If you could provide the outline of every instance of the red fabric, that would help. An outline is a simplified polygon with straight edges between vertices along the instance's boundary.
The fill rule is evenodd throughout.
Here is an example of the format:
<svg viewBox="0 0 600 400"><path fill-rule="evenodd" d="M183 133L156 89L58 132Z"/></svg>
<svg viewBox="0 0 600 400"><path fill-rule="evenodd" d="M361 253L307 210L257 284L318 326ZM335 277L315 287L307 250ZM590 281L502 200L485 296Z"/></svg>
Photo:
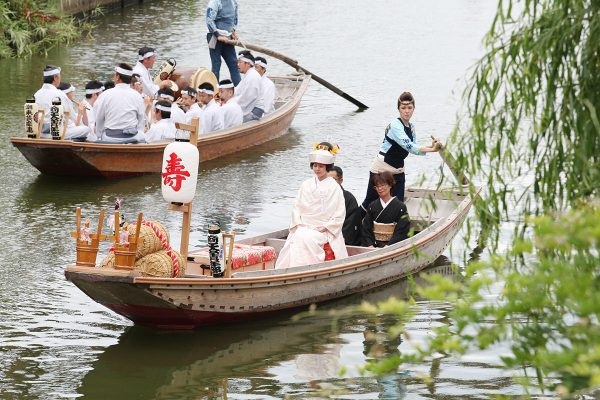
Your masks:
<svg viewBox="0 0 600 400"><path fill-rule="evenodd" d="M335 255L329 243L330 242L328 242L324 244L323 247L325 253L325 257L324 261L336 260L335 259Z"/></svg>
<svg viewBox="0 0 600 400"><path fill-rule="evenodd" d="M232 261L232 269L234 270L246 266L272 261L275 259L276 254L274 248L269 246L255 246L236 244L234 246Z"/></svg>

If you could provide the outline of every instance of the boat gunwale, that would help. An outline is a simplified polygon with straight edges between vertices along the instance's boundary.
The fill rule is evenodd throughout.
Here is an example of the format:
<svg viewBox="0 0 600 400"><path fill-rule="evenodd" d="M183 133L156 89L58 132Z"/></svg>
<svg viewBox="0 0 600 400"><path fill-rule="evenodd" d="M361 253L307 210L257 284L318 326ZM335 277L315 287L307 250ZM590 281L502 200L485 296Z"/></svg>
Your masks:
<svg viewBox="0 0 600 400"><path fill-rule="evenodd" d="M133 284L154 287L166 286L171 287L192 286L196 287L205 286L214 289L238 289L245 285L258 284L270 284L276 282L289 281L308 278L327 277L333 274L337 275L351 269L376 267L378 263L404 256L417 249L423 247L443 235L459 221L463 221L471 206L475 197L479 195L480 187L470 194L464 192L461 188L447 192L453 195L463 197L453 210L416 235L389 247L374 250L352 256L348 258L316 264L309 270L287 272L283 269L281 273L273 273L273 270L268 270L268 275L258 276L223 278L216 279L211 277L201 278L176 278L142 277L137 271L132 271L129 276ZM93 279L110 280L111 273L97 273L89 267L78 267L71 263L64 272L82 277L94 275ZM419 188L406 190L425 194L415 198L426 198L426 194L439 193L439 191ZM275 233L287 231L285 229L260 236L242 239L242 241L246 239L269 238ZM319 267L330 262L331 265ZM347 262L351 257L351 263Z"/></svg>
<svg viewBox="0 0 600 400"><path fill-rule="evenodd" d="M287 102L265 117L257 121L246 122L226 130L222 130L199 136L198 139L198 147L213 145L218 142L238 137L246 134L249 130L253 130L257 126L267 126L286 116L294 108L298 106L311 81L311 76L307 74L298 74L300 75L277 76L272 78L287 78L291 82L300 82L293 94ZM128 144L110 143L80 142L69 140L56 140L49 138L33 138L17 136L12 136L8 138L15 147L22 146L44 148L69 148L74 151L99 150L108 150L111 152L122 152L131 153L157 151L162 151L172 141L167 141L155 143L144 143Z"/></svg>

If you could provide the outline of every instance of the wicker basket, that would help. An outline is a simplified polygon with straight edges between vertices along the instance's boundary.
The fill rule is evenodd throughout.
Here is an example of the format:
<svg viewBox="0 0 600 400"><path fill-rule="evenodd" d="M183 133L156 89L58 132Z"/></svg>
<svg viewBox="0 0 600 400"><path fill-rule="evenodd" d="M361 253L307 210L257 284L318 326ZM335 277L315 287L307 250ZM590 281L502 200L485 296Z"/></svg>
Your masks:
<svg viewBox="0 0 600 400"><path fill-rule="evenodd" d="M390 240L394 232L397 223L380 223L374 222L373 233L374 231L375 240L382 241L386 242Z"/></svg>

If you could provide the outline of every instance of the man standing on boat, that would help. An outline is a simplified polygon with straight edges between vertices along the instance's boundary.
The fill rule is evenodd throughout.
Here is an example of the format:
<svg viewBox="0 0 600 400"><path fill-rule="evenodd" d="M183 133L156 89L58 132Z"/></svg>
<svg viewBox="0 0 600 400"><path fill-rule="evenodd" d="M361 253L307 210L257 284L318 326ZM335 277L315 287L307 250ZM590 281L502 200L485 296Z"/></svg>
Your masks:
<svg viewBox="0 0 600 400"><path fill-rule="evenodd" d="M156 57L156 54L154 49L150 47L141 47L138 52L138 61L133 69L133 73L138 74L143 87L142 94L149 97L153 97L159 89L158 85L154 83L149 71L154 65Z"/></svg>
<svg viewBox="0 0 600 400"><path fill-rule="evenodd" d="M114 82L115 80L115 87L104 92L99 97L94 107L96 119L96 134L103 141L109 143L132 143L145 142L144 132L145 114L145 108L142 96L130 86L133 73L132 67L128 64L122 63L115 67Z"/></svg>
<svg viewBox="0 0 600 400"><path fill-rule="evenodd" d="M229 39L238 40L236 32L238 21L238 7L237 0L209 0L206 11L206 22L208 30L207 38L212 67L212 71L219 81L221 62L221 58L223 58L229 70L231 79L235 86L242 80L237 68L237 59L235 46L227 43Z"/></svg>

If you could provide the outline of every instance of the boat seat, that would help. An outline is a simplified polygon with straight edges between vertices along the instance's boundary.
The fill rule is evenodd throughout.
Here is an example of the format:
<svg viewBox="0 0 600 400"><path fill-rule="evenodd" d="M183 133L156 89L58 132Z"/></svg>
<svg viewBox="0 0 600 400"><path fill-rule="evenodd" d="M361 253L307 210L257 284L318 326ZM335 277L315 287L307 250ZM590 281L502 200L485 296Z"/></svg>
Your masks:
<svg viewBox="0 0 600 400"><path fill-rule="evenodd" d="M247 271L268 269L273 267L277 252L272 246L254 246L242 244L234 244L232 260L232 271L238 270ZM187 257L201 266L210 266L210 261L208 247L206 247L190 252Z"/></svg>

